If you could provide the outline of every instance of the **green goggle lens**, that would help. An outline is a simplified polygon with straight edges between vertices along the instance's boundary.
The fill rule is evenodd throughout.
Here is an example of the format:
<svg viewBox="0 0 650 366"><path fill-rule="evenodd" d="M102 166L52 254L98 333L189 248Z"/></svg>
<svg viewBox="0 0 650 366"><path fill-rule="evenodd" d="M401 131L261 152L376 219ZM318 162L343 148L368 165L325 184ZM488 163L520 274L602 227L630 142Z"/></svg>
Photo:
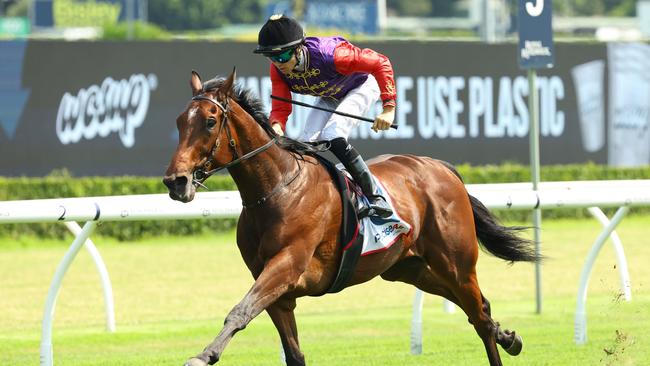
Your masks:
<svg viewBox="0 0 650 366"><path fill-rule="evenodd" d="M275 62L281 63L285 63L289 61L292 57L294 52L293 48L283 52L276 55L269 56L270 59Z"/></svg>

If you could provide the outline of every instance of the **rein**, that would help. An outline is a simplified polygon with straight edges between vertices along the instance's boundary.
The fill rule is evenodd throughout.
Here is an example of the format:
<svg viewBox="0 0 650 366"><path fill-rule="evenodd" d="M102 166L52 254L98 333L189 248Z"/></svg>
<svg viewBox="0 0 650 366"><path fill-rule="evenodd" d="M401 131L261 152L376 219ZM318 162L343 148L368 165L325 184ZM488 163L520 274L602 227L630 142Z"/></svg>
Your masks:
<svg viewBox="0 0 650 366"><path fill-rule="evenodd" d="M285 182L278 183L274 189L269 193L263 197L252 203L248 204L242 201L242 205L244 209L251 209L255 207L263 204L270 198L277 193L283 188L287 187L294 181L298 178L302 171L302 166L298 162L296 157L296 162L298 166L298 170L296 174L289 180Z"/></svg>

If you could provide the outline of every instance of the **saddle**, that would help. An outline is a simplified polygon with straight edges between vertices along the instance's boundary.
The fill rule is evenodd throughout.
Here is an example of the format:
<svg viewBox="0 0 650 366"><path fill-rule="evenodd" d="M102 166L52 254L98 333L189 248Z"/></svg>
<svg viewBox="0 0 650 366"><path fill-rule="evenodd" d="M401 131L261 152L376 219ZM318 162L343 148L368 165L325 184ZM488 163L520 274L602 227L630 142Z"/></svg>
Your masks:
<svg viewBox="0 0 650 366"><path fill-rule="evenodd" d="M354 273L358 261L360 257L387 249L404 235L408 235L411 231L411 225L401 219L394 208L392 216L385 218L370 216L359 218L359 212L366 208L367 200L363 195L361 188L354 182L347 172L341 170L329 160L315 153L314 155L330 174L341 195L342 205L342 218L340 236L342 255L337 275L327 292L332 293L340 292L345 287ZM379 181L373 177L386 198L388 203L392 205L386 191Z"/></svg>

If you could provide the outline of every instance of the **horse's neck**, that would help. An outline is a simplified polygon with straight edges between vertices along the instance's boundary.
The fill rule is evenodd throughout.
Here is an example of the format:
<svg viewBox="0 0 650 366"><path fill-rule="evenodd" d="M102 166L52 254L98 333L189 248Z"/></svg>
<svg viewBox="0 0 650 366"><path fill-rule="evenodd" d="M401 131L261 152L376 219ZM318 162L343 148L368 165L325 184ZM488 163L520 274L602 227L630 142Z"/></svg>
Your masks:
<svg viewBox="0 0 650 366"><path fill-rule="evenodd" d="M233 167L228 169L239 190L244 203L249 204L267 195L291 176L297 167L296 161L289 152L275 145L268 149ZM234 111L240 120L233 124L233 129L239 142L239 152L240 156L264 145L271 139L263 128L247 113L237 105Z"/></svg>

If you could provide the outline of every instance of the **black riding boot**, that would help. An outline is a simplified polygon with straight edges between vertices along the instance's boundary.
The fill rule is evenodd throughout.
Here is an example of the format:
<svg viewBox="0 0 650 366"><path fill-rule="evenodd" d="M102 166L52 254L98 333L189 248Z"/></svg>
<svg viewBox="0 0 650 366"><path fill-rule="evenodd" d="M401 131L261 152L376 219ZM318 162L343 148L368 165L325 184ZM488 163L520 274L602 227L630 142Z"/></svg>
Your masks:
<svg viewBox="0 0 650 366"><path fill-rule="evenodd" d="M345 139L340 137L332 140L330 150L337 157L352 176L354 180L361 188L364 194L369 201L371 207L358 213L360 217L371 216L378 216L384 218L390 217L393 212L383 196L377 194L377 188L368 168L364 161L355 148L350 145Z"/></svg>

